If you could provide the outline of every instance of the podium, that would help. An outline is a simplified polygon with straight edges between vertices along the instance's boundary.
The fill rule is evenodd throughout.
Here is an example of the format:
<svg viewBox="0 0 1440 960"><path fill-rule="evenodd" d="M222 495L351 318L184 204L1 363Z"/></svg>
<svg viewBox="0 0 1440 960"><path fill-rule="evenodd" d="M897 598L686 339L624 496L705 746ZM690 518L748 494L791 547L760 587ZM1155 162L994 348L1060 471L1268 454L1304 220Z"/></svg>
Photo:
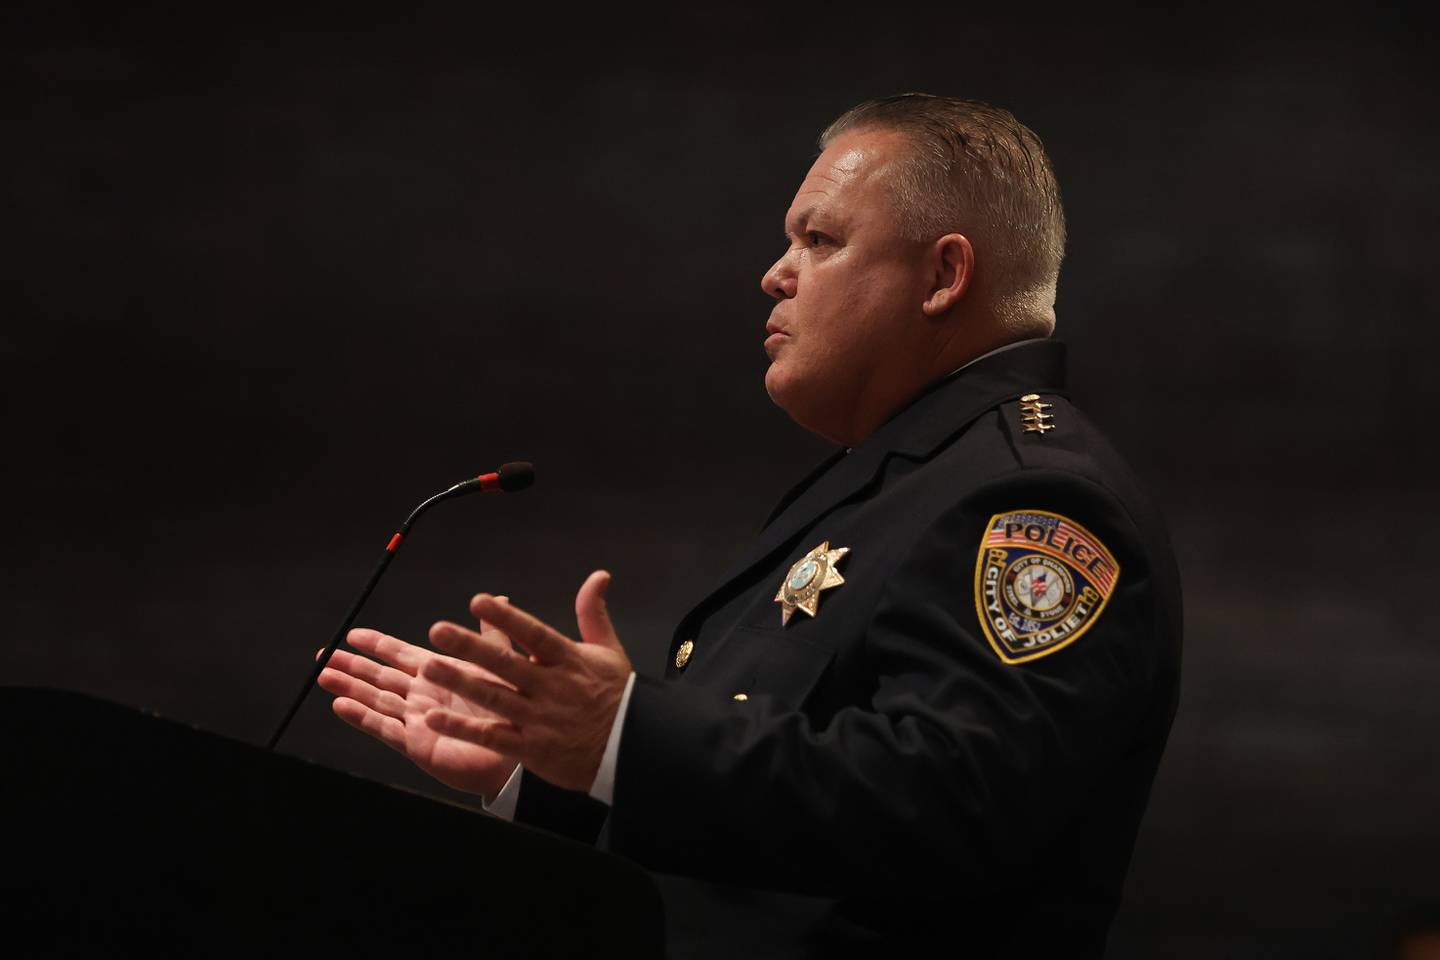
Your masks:
<svg viewBox="0 0 1440 960"><path fill-rule="evenodd" d="M0 688L0 766L5 853L0 862L0 954L7 956L121 956L572 957L595 954L661 958L664 936L660 898L650 877L635 864L556 837L83 695L44 689Z"/></svg>

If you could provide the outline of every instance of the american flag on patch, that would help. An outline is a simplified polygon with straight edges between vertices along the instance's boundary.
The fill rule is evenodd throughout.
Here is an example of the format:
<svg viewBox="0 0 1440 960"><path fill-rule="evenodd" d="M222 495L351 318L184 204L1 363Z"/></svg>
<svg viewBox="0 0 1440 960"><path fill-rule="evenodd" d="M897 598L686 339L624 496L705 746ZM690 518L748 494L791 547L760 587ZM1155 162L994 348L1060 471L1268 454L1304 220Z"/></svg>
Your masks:
<svg viewBox="0 0 1440 960"><path fill-rule="evenodd" d="M1036 600L1043 596L1048 590L1048 573L1042 571L1034 574L1030 580L1031 600Z"/></svg>
<svg viewBox="0 0 1440 960"><path fill-rule="evenodd" d="M993 547L1013 547L1046 554L1062 561L1085 577L1106 597L1110 596L1120 569L1113 556L1096 537L1083 527L1057 514L1035 511L1015 511L993 517L981 549ZM1038 542L1025 536L1025 527L1043 526L1046 535ZM1082 564L1074 555L1076 546L1083 547L1088 554ZM1091 568L1091 561L1096 557L1103 558ZM1032 592L1036 584L1032 580Z"/></svg>

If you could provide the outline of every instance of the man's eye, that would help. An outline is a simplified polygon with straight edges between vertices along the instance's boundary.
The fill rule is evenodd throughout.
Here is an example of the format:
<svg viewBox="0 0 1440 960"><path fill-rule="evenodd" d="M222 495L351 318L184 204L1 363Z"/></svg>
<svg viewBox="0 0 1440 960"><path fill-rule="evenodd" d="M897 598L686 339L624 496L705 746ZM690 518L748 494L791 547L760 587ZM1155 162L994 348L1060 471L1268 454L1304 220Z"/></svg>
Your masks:
<svg viewBox="0 0 1440 960"><path fill-rule="evenodd" d="M815 231L811 231L806 233L807 242L812 246L819 246L828 241L828 237Z"/></svg>

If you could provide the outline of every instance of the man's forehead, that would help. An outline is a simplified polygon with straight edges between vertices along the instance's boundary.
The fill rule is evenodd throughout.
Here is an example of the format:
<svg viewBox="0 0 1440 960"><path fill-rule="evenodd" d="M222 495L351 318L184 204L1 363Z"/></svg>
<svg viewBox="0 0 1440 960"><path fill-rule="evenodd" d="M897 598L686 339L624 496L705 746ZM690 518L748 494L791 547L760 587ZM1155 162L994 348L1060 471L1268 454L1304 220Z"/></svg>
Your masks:
<svg viewBox="0 0 1440 960"><path fill-rule="evenodd" d="M853 198L864 191L874 176L885 166L895 134L888 131L860 131L841 135L817 158L799 187L786 219L801 220L829 209L837 202Z"/></svg>

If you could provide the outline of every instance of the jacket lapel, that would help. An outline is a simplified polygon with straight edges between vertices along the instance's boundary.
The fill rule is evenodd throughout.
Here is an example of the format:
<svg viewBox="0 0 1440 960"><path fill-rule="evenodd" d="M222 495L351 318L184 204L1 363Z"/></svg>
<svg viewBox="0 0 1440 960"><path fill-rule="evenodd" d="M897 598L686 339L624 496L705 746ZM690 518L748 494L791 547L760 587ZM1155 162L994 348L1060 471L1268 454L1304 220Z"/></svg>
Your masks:
<svg viewBox="0 0 1440 960"><path fill-rule="evenodd" d="M795 484L780 499L767 517L761 528L767 527L792 503L832 467L848 454L845 449L838 449L814 468L803 478Z"/></svg>
<svg viewBox="0 0 1440 960"><path fill-rule="evenodd" d="M816 522L821 516L865 493L877 479L887 461L896 454L924 460L989 409L1030 392L1065 394L1063 344L1047 340L1021 345L987 357L936 383L851 452L840 451L828 458L783 496L759 536L723 576L716 589L681 619L673 642L678 642L713 610L729 599L737 581L758 564L773 566L780 558L775 554L790 548L793 538Z"/></svg>

